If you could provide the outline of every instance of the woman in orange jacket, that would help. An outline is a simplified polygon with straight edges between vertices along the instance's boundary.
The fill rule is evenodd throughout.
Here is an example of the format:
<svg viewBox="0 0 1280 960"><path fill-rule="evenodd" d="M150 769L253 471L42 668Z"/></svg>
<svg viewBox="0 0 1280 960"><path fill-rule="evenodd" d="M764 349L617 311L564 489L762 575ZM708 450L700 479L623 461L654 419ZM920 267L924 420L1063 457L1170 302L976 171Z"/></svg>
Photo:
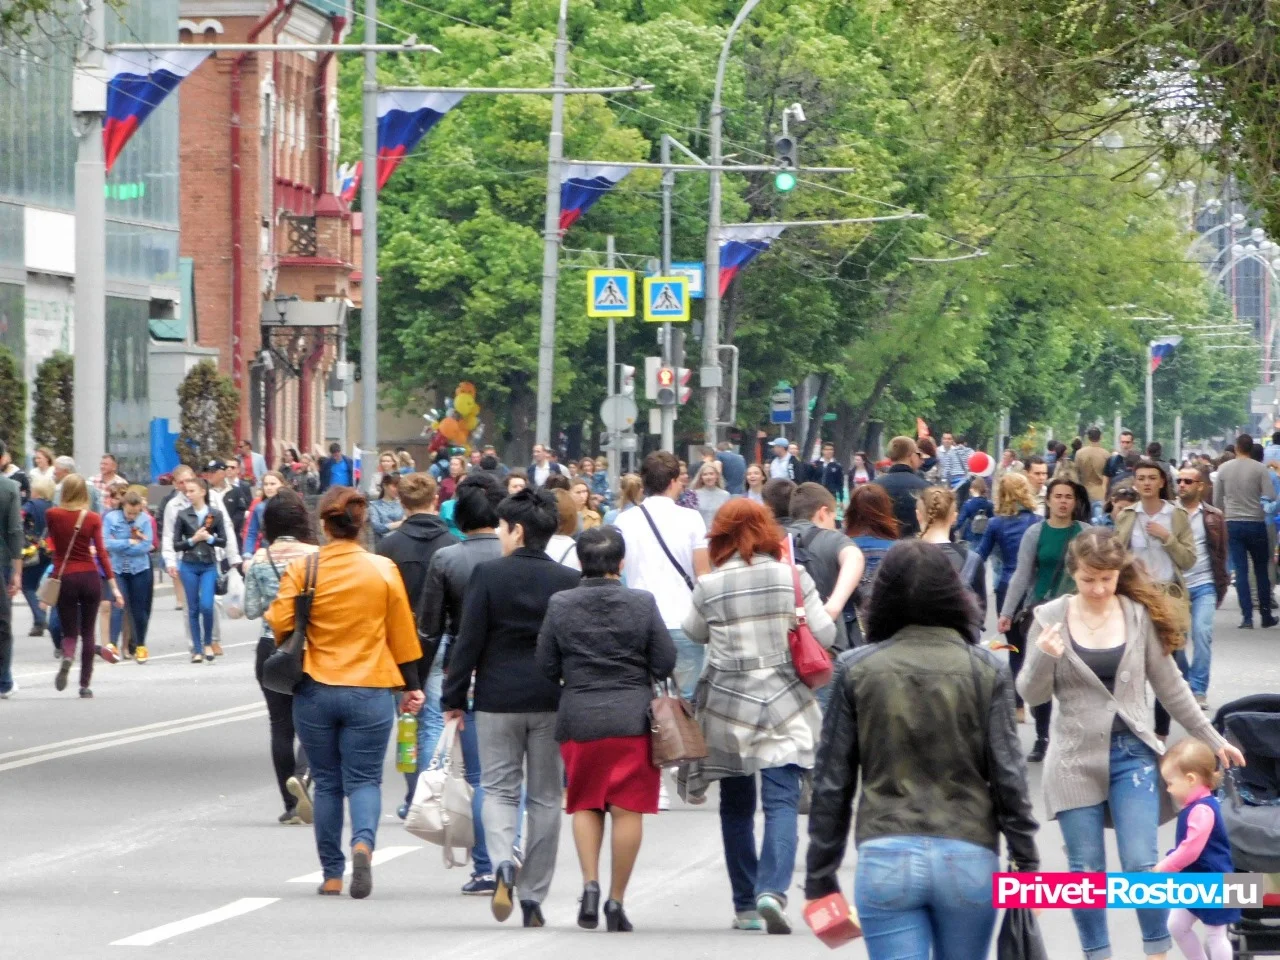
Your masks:
<svg viewBox="0 0 1280 960"><path fill-rule="evenodd" d="M368 500L352 487L332 487L321 500L319 514L329 541L319 552L319 564L304 656L304 677L294 694L293 712L296 731L310 761L314 796L314 830L324 878L319 894L341 895L346 860L341 849L344 795L350 807L352 863L351 897L361 899L372 891L371 859L381 812L381 776L396 712L393 690L405 689L402 708L416 714L425 701L416 665L422 654L411 605L398 572L391 560L369 553L356 541L367 519ZM280 582L279 592L265 616L278 642L291 635L294 627L294 598L304 587L306 558L292 562Z"/></svg>

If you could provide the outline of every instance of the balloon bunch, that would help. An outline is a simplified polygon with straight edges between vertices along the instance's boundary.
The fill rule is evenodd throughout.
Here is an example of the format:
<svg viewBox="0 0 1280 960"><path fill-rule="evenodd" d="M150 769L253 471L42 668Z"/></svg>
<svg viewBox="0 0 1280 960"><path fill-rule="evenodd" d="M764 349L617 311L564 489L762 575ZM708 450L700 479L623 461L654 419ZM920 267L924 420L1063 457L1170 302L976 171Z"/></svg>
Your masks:
<svg viewBox="0 0 1280 960"><path fill-rule="evenodd" d="M444 415L440 416L434 410L424 416L428 419L430 428L436 432L430 446L443 448L444 444L452 444L469 450L473 432L484 429L480 426L478 415L481 409L475 398L476 389L472 383L465 381L459 384Z"/></svg>

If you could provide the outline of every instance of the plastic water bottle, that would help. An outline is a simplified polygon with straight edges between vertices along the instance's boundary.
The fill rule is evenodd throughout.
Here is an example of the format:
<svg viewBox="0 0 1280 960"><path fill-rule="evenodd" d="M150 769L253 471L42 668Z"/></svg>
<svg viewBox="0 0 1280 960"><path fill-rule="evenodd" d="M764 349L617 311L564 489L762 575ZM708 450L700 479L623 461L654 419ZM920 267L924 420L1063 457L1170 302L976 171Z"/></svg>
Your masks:
<svg viewBox="0 0 1280 960"><path fill-rule="evenodd" d="M396 768L399 773L414 773L418 767L417 744L417 733L418 721L412 713L404 712L399 717L397 727L396 750Z"/></svg>

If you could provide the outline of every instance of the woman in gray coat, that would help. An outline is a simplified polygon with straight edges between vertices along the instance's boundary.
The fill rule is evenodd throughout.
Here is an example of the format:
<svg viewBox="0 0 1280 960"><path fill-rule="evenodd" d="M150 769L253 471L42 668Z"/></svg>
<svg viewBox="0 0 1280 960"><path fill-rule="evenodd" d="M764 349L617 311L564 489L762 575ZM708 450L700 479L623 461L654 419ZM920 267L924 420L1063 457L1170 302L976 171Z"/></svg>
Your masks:
<svg viewBox="0 0 1280 960"><path fill-rule="evenodd" d="M1048 814L1059 821L1071 871L1105 872L1104 827L1114 826L1123 871L1150 872L1158 860L1157 827L1174 813L1158 768L1164 747L1151 728L1147 684L1171 714L1191 734L1212 747L1224 766L1244 763L1242 754L1218 735L1200 709L1171 655L1185 643L1186 616L1150 579L1122 542L1109 532L1094 529L1077 536L1070 546L1067 563L1077 591L1037 608L1026 660L1016 686L1029 705L1059 701L1042 781ZM1086 960L1102 960L1111 956L1106 910L1075 909L1073 915ZM1144 909L1137 912L1147 957L1164 957L1170 944L1166 909Z"/></svg>
<svg viewBox="0 0 1280 960"><path fill-rule="evenodd" d="M642 815L657 813L661 771L650 763L649 711L655 680L668 678L676 664L676 650L651 593L627 588L620 580L626 544L616 527L602 526L583 531L576 545L583 576L580 586L552 596L537 643L537 664L551 681L564 683L555 726L567 777L566 809L573 817L574 838L585 882L578 923L590 930L598 926L600 901L599 864L607 811L612 822L612 862L610 896L604 907L608 931L626 932L632 929L623 909L624 896L642 839Z"/></svg>

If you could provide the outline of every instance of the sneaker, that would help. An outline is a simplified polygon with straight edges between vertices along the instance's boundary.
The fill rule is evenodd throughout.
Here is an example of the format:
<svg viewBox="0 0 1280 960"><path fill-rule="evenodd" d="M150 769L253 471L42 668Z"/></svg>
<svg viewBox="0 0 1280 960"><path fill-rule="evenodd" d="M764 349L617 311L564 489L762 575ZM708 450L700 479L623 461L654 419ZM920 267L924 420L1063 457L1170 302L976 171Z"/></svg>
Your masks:
<svg viewBox="0 0 1280 960"><path fill-rule="evenodd" d="M278 823L285 825L300 825L304 823L303 819L298 814L294 809L287 809L278 817Z"/></svg>
<svg viewBox="0 0 1280 960"><path fill-rule="evenodd" d="M1239 629L1246 629L1250 630L1254 628L1254 625L1251 619L1243 619L1239 625Z"/></svg>
<svg viewBox="0 0 1280 960"><path fill-rule="evenodd" d="M89 687L81 687L79 691L79 697L82 699L91 699L95 696Z"/></svg>
<svg viewBox="0 0 1280 960"><path fill-rule="evenodd" d="M147 662L149 658L148 648L144 645L138 647L135 652L135 659L138 664L143 664Z"/></svg>
<svg viewBox="0 0 1280 960"><path fill-rule="evenodd" d="M731 924L731 929L747 931L760 931L765 929L764 922L759 913L754 910L741 911L736 914Z"/></svg>
<svg viewBox="0 0 1280 960"><path fill-rule="evenodd" d="M214 647L211 646L204 648L204 658L206 662L213 663L216 655Z"/></svg>
<svg viewBox="0 0 1280 960"><path fill-rule="evenodd" d="M198 652L191 654L191 663L203 663L204 659L202 654Z"/></svg>
<svg viewBox="0 0 1280 960"><path fill-rule="evenodd" d="M219 642L215 641L211 648L214 656L223 656L223 650Z"/></svg>
<svg viewBox="0 0 1280 960"><path fill-rule="evenodd" d="M764 923L767 934L791 934L790 924L785 912L784 902L776 896L771 894L763 894L757 898L757 912Z"/></svg>
<svg viewBox="0 0 1280 960"><path fill-rule="evenodd" d="M396 812L399 819L405 820L409 811L410 804L407 801L398 807Z"/></svg>
<svg viewBox="0 0 1280 960"><path fill-rule="evenodd" d="M469 881L462 886L461 893L467 896L491 896L496 889L496 880L493 874L485 874L481 875L473 875Z"/></svg>
<svg viewBox="0 0 1280 960"><path fill-rule="evenodd" d="M1195 694L1195 699L1198 705L1202 710L1207 712L1209 710L1209 706L1207 696L1203 694Z"/></svg>
<svg viewBox="0 0 1280 960"><path fill-rule="evenodd" d="M18 692L19 686L17 682L13 681L9 690L0 693L0 700L4 699L8 699Z"/></svg>
<svg viewBox="0 0 1280 960"><path fill-rule="evenodd" d="M1026 755L1026 763L1040 763L1044 761L1047 750L1048 740L1043 740L1037 739L1031 751Z"/></svg>
<svg viewBox="0 0 1280 960"><path fill-rule="evenodd" d="M45 627L43 624L34 624L30 629L28 633L28 637L39 637L43 634Z"/></svg>
<svg viewBox="0 0 1280 960"><path fill-rule="evenodd" d="M107 662L113 664L118 663L120 659L120 653L117 647L111 643L106 645L96 647L96 652Z"/></svg>
<svg viewBox="0 0 1280 960"><path fill-rule="evenodd" d="M1280 619L1278 619L1268 611L1263 611L1261 617L1261 627L1265 629L1273 627L1280 623Z"/></svg>
<svg viewBox="0 0 1280 960"><path fill-rule="evenodd" d="M61 660L63 656L60 646L55 646L53 650L53 659L56 661Z"/></svg>
<svg viewBox="0 0 1280 960"><path fill-rule="evenodd" d="M57 674L55 678L55 689L59 691L65 690L67 683L68 677L72 664L72 659L68 657L62 657L60 666Z"/></svg>
<svg viewBox="0 0 1280 960"><path fill-rule="evenodd" d="M309 824L313 823L313 804L309 793L310 783L310 777L306 774L290 777L286 782L286 788L296 801L295 810L302 823Z"/></svg>

